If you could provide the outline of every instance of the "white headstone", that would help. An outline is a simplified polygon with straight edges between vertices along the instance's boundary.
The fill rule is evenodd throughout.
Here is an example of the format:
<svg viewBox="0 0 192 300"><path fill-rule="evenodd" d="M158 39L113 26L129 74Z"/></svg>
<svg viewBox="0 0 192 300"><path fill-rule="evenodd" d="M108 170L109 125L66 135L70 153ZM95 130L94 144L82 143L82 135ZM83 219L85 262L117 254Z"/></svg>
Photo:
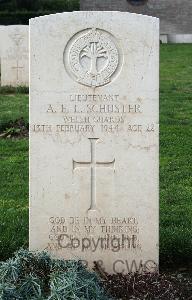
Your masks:
<svg viewBox="0 0 192 300"><path fill-rule="evenodd" d="M159 117L158 104L159 82L159 20L152 17L120 12L73 12L35 18L30 21L31 92L30 99L30 202L30 250L47 250L53 255L67 259L81 259L87 261L91 267L94 260L109 272L129 272L142 267L154 271L154 266L158 265L159 222L158 213L158 151Z"/></svg>
<svg viewBox="0 0 192 300"><path fill-rule="evenodd" d="M192 34L169 34L168 37L168 43L187 43L185 44L189 43L192 43Z"/></svg>
<svg viewBox="0 0 192 300"><path fill-rule="evenodd" d="M1 40L0 45L0 77L1 75L1 56L2 46L3 44ZM1 38L1 33L4 27L4 26L1 25L0 28L0 36ZM1 79L0 81L1 83Z"/></svg>
<svg viewBox="0 0 192 300"><path fill-rule="evenodd" d="M0 38L2 42L1 47L1 85L4 86L29 86L29 55L28 38L28 34L29 27L24 25L12 25L10 26L5 26L0 29Z"/></svg>
<svg viewBox="0 0 192 300"><path fill-rule="evenodd" d="M168 40L167 38L167 34L161 34L160 36L160 40L162 44L167 44Z"/></svg>

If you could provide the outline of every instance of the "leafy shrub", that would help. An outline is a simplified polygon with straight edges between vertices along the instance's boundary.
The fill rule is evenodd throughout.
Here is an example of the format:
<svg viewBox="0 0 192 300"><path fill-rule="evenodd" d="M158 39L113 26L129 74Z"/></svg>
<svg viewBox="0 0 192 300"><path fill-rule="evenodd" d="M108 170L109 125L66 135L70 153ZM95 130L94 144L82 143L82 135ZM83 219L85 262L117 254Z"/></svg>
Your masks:
<svg viewBox="0 0 192 300"><path fill-rule="evenodd" d="M79 261L68 261L52 259L46 252L38 253L33 253L22 249L15 254L14 258L8 260L0 263L0 299L3 300L46 300L58 300L62 299L69 300L105 300L109 299L105 294L100 281L96 274L88 271Z"/></svg>

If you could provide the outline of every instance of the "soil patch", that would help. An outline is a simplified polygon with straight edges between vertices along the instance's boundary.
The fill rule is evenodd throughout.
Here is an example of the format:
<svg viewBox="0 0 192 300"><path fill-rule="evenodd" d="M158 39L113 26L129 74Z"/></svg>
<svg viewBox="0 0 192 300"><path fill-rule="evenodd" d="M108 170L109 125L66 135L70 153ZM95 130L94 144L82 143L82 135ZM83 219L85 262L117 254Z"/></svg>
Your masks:
<svg viewBox="0 0 192 300"><path fill-rule="evenodd" d="M143 299L152 300L188 300L192 299L192 279L181 274L182 273L173 274L161 273L163 274L153 273L146 273L142 274L136 273L132 273L125 275L119 274L110 275L100 270L96 264L94 269L99 275L103 281L104 287L108 294L115 299L124 300L145 300Z"/></svg>

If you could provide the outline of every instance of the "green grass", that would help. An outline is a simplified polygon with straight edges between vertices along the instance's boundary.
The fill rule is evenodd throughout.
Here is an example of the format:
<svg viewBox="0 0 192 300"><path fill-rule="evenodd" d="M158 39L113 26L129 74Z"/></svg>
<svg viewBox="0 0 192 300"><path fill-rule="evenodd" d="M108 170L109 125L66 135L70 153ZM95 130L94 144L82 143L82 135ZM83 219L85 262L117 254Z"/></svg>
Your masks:
<svg viewBox="0 0 192 300"><path fill-rule="evenodd" d="M161 84L160 91L160 262L162 267L166 267L171 266L175 268L179 266L184 266L188 267L191 261L192 245L192 206L191 202L192 196L192 125L192 45L161 45L161 52L160 81ZM0 188L0 214L1 218L0 223L0 260L10 257L12 253L22 245L27 245L28 239L28 142L26 139L20 140L4 140L0 139L0 145L1 149L0 172L1 183ZM5 128L7 123L12 120L22 117L28 122L28 95L16 93L14 95L0 91L0 111L1 117L0 124L0 128Z"/></svg>
<svg viewBox="0 0 192 300"><path fill-rule="evenodd" d="M0 166L0 214L0 260L10 257L16 249L17 249L28 244L28 139L16 140L8 140L0 139L0 151L1 155Z"/></svg>
<svg viewBox="0 0 192 300"><path fill-rule="evenodd" d="M179 266L189 266L191 261L192 249L192 151L192 56L192 45L162 45L161 50L160 87L160 259L161 265L165 267L169 264L176 268Z"/></svg>
<svg viewBox="0 0 192 300"><path fill-rule="evenodd" d="M29 93L29 87L23 86L14 87L10 86L0 86L0 94L25 94Z"/></svg>
<svg viewBox="0 0 192 300"><path fill-rule="evenodd" d="M0 88L0 131L6 129L7 125L11 120L14 121L19 118L23 117L26 123L28 123L29 114L28 113L28 105L29 107L28 95L26 94L14 93L16 94L11 93L7 93L7 90L3 93Z"/></svg>
<svg viewBox="0 0 192 300"><path fill-rule="evenodd" d="M0 139L0 219L0 260L5 259L11 256L15 250L28 244L28 139L16 140ZM16 88L4 87L0 89L0 131L5 130L11 120L14 121L19 118L23 117L26 123L28 122L28 101L28 95L24 93L27 88Z"/></svg>

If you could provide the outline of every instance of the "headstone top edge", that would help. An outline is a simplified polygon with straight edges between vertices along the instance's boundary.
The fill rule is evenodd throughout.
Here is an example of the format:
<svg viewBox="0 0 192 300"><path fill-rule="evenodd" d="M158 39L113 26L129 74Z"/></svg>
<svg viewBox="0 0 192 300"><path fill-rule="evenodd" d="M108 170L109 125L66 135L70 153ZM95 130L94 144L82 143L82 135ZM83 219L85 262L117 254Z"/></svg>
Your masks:
<svg viewBox="0 0 192 300"><path fill-rule="evenodd" d="M46 15L41 16L29 19L29 25L34 22L44 20L50 18L52 18L70 15L83 15L87 16L98 15L118 15L116 14L122 15L133 16L144 19L144 18L147 20L152 20L155 22L159 23L159 18L142 14L132 13L128 12L116 11L75 11L71 12L65 12L52 14Z"/></svg>

